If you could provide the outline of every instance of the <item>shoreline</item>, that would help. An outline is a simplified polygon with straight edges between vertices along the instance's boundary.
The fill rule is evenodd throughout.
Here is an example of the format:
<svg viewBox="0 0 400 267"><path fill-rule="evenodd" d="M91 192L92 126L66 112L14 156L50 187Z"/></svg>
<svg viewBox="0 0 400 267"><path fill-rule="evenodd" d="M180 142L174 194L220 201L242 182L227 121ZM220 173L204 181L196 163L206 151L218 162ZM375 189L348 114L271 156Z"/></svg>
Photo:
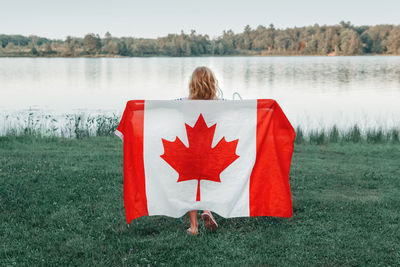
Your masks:
<svg viewBox="0 0 400 267"><path fill-rule="evenodd" d="M243 54L221 55L209 54L205 55L191 56L179 56L157 55L131 56L109 55L95 55L73 56L60 56L62 55L52 56L48 55L46 56L24 55L1 55L0 53L0 58L192 58L215 57L221 58L228 57L381 57L379 56L395 57L400 56L400 54L370 54L348 55L331 55L327 54L323 55L323 54L318 55L286 54L273 54L269 55L257 54Z"/></svg>

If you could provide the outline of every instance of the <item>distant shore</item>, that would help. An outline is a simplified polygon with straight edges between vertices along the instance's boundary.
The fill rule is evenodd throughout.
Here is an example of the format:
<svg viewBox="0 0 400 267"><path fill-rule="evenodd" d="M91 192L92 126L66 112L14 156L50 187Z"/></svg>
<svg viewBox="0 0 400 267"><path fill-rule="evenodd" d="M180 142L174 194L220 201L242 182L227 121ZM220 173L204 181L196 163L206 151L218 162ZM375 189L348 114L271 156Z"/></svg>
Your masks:
<svg viewBox="0 0 400 267"><path fill-rule="evenodd" d="M157 55L130 56L112 55L106 55L102 54L94 55L67 56L55 55L48 55L38 56L27 54L9 54L3 55L5 54L0 54L0 58L150 58L154 57L159 58L172 58L193 57L191 58L199 57L197 58L206 57L351 57L358 56L362 57L385 56L400 56L400 54L373 54L351 55L347 55L325 54L312 54L308 55L300 54L270 54L266 55L258 54L243 54L223 55L207 54L203 55L191 56L179 56Z"/></svg>
<svg viewBox="0 0 400 267"><path fill-rule="evenodd" d="M309 26L280 29L271 24L267 26L260 25L255 28L246 25L241 33L235 33L231 30L223 31L220 36L211 38L206 34L199 34L193 29L190 33L170 34L162 37L152 38L128 37L114 37L109 31L102 37L94 33L89 33L82 37L67 36L64 40L47 38L34 35L25 36L0 34L0 57L87 57L91 58L106 57L116 58L125 57L188 57L211 56L346 56L369 55L400 55L400 25L383 24L371 26L367 25L356 26L348 22L341 21L338 25L322 25L316 24Z"/></svg>

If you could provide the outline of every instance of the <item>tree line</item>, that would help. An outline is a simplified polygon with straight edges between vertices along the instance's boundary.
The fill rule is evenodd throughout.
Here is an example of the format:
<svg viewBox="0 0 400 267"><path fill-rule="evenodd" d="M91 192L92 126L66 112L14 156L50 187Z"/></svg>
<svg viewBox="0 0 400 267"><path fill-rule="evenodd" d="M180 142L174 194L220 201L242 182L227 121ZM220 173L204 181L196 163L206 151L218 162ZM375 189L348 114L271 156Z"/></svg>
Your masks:
<svg viewBox="0 0 400 267"><path fill-rule="evenodd" d="M348 22L341 21L338 25L318 25L280 29L275 28L273 24L266 26L260 25L253 30L248 24L241 33L235 33L231 30L224 31L220 36L212 39L207 35L199 34L194 30L189 33L171 34L157 38L114 37L108 31L102 39L98 34L91 33L86 34L83 38L68 36L64 40L50 39L33 35L28 36L0 34L0 56L50 56L73 57L87 56L91 57L112 56L116 57L123 56L171 56L180 57L184 56L225 55L349 55L382 54L400 55L400 25L392 25L388 24L371 26L355 26Z"/></svg>

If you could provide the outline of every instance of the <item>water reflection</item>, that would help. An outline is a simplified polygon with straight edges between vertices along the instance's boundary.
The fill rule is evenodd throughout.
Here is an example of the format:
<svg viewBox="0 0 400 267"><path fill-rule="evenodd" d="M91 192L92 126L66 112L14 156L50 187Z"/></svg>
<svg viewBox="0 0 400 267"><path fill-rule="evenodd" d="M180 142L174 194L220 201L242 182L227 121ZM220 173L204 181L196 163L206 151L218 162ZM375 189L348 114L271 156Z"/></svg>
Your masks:
<svg viewBox="0 0 400 267"><path fill-rule="evenodd" d="M99 59L83 58L70 59L66 58L0 58L0 109L6 113L36 107L49 112L72 112L76 110L113 110L120 113L128 99L171 99L187 95L189 78L195 67L202 65L210 66L215 72L227 99L235 92L239 92L243 98L273 98L279 101L293 124L308 127L323 127L335 124L344 127L356 123L371 126L388 127L399 124L400 104L400 57L383 56L363 57L252 57L148 58L103 58Z"/></svg>

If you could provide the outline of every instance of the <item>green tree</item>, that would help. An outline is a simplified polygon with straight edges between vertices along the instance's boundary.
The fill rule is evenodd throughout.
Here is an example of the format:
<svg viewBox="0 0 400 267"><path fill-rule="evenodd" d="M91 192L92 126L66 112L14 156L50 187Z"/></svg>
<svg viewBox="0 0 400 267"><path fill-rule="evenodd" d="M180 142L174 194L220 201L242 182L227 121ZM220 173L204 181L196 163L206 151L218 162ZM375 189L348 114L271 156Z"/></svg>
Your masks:
<svg viewBox="0 0 400 267"><path fill-rule="evenodd" d="M76 39L71 37L72 36L67 36L62 49L61 54L63 56L69 57L72 56L76 56L75 50L77 45L77 41Z"/></svg>
<svg viewBox="0 0 400 267"><path fill-rule="evenodd" d="M32 47L30 51L30 54L37 56L39 55L39 54L38 50L34 47Z"/></svg>
<svg viewBox="0 0 400 267"><path fill-rule="evenodd" d="M83 42L84 50L87 54L94 55L100 52L101 46L101 42L100 38L98 34L96 35L93 33L92 33L84 36Z"/></svg>
<svg viewBox="0 0 400 267"><path fill-rule="evenodd" d="M123 39L119 41L117 46L118 50L118 54L122 56L128 56L129 54L128 48L124 40Z"/></svg>
<svg viewBox="0 0 400 267"><path fill-rule="evenodd" d="M102 53L111 55L115 55L119 54L119 50L120 48L117 41L113 40L113 38L110 32L107 31L104 37L102 49Z"/></svg>
<svg viewBox="0 0 400 267"><path fill-rule="evenodd" d="M361 44L360 39L357 33L353 30L349 28L347 28L341 32L340 37L340 48L341 52L345 55L355 55L360 53L361 49L360 42Z"/></svg>
<svg viewBox="0 0 400 267"><path fill-rule="evenodd" d="M363 43L364 51L368 53L375 53L380 54L384 53L388 50L389 42L388 37L391 31L393 26L389 25L377 25L372 27L371 27L364 31L361 37L361 39Z"/></svg>
<svg viewBox="0 0 400 267"><path fill-rule="evenodd" d="M45 43L44 46L44 53L48 55L53 53L52 46L51 48L51 43L47 42L49 43Z"/></svg>

